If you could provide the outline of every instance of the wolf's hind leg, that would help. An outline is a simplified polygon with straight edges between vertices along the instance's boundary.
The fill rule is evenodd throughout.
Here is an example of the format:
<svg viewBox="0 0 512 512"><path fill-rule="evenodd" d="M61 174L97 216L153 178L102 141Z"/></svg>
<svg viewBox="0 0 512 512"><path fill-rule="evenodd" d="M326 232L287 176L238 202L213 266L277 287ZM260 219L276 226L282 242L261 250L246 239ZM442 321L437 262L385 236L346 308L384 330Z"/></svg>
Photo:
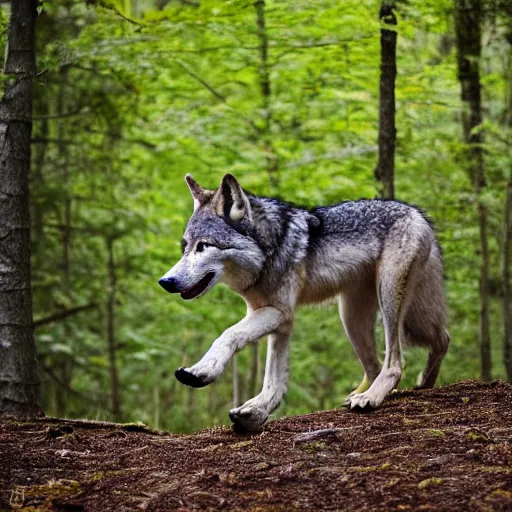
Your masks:
<svg viewBox="0 0 512 512"><path fill-rule="evenodd" d="M444 292L442 263L438 248L435 245L423 270L420 279L414 291L414 297L404 319L405 345L421 346L428 349L429 353L426 367L419 377L418 382L418 388L429 388L434 386L443 359L447 351L450 341L450 337L446 329L447 320L446 301Z"/></svg>
<svg viewBox="0 0 512 512"><path fill-rule="evenodd" d="M427 363L424 371L420 374L417 388L424 389L434 387L440 368L442 362L449 346L450 336L446 330L441 336L442 343L434 345L430 348Z"/></svg>
<svg viewBox="0 0 512 512"><path fill-rule="evenodd" d="M269 416L278 406L287 389L288 375L288 352L290 329L282 328L280 332L269 335L268 342L265 373L263 385L261 393L255 397L249 400L241 406L233 409L228 413L231 420L235 425L235 429L246 431L255 432L259 431Z"/></svg>
<svg viewBox="0 0 512 512"><path fill-rule="evenodd" d="M364 376L362 381L359 385L349 396L345 402L345 406L349 404L351 395L367 391L379 373L380 369L374 338L374 330L376 314L378 307L377 297L373 280L371 282L359 284L350 290L343 293L339 298L339 308L341 319L348 337L364 369Z"/></svg>
<svg viewBox="0 0 512 512"><path fill-rule="evenodd" d="M399 339L402 335L404 313L411 301L419 262L423 255L418 254L421 250L418 246L415 250L414 240L410 240L407 232L398 233L397 236L401 236L400 242L408 249L398 252L392 243L388 251L384 250L381 259L377 284L379 303L382 312L384 327L386 347L386 355L382 370L367 391L350 397L350 407L362 409L378 407L390 391L396 387L402 376L402 365L401 348Z"/></svg>

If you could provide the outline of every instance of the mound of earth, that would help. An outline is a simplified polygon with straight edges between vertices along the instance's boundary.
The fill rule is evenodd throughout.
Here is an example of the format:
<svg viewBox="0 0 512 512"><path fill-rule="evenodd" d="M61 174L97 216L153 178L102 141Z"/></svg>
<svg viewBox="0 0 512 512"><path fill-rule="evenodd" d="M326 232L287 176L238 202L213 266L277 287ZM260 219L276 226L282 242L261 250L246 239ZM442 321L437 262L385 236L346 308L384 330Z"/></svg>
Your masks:
<svg viewBox="0 0 512 512"><path fill-rule="evenodd" d="M344 410L333 410L269 422L262 433L253 436L236 434L229 427L209 429L192 435L176 435L152 430L140 425L123 425L71 420L46 419L24 423L5 421L0 424L0 510L49 511L155 511L223 510L247 512L329 510L360 511L420 510L479 511L512 511L512 386L499 381L487 383L468 381L432 390L403 391L392 394L376 412L360 414Z"/></svg>

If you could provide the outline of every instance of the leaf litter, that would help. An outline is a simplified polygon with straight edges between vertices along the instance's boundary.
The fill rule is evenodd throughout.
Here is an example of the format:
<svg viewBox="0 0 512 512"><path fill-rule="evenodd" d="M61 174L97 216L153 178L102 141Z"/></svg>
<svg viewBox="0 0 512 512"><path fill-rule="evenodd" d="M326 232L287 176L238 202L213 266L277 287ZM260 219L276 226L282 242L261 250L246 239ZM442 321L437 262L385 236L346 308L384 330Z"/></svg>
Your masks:
<svg viewBox="0 0 512 512"><path fill-rule="evenodd" d="M240 435L228 427L217 427L189 435L176 435L147 428L140 424L128 425L49 418L23 423L7 420L0 422L0 510L45 511L186 511L190 510L264 512L324 510L366 511L413 510L512 511L512 385L499 381L488 383L467 381L435 389L403 391L392 394L378 411L359 413L338 409L270 421L259 435Z"/></svg>

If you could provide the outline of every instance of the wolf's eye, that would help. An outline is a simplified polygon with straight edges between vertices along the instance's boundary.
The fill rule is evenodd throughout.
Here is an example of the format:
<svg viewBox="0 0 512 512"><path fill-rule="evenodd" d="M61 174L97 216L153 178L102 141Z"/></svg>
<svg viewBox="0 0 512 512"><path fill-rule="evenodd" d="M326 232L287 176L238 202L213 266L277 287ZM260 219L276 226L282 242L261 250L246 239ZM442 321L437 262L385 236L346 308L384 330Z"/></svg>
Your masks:
<svg viewBox="0 0 512 512"><path fill-rule="evenodd" d="M197 246L196 247L196 251L198 252L202 252L205 248L210 247L212 247L212 245L204 242L198 242Z"/></svg>

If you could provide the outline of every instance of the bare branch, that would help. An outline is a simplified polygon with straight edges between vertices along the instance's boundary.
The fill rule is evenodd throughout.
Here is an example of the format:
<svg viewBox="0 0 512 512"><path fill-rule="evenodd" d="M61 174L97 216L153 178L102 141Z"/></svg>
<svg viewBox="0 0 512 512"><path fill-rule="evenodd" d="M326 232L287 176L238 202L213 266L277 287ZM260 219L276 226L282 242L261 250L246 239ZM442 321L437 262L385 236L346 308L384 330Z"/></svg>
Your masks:
<svg viewBox="0 0 512 512"><path fill-rule="evenodd" d="M89 303L89 304L78 306L55 313L47 317L34 321L33 324L34 328L37 328L52 322L59 321L69 317L83 311L92 309L97 308L97 303Z"/></svg>
<svg viewBox="0 0 512 512"><path fill-rule="evenodd" d="M209 84L188 67L185 63L180 60L175 60L176 63L209 91L220 101L235 114L245 121L254 130L259 133L259 128L255 125L253 121L245 116L245 115L238 111L228 104L226 98L221 94L217 91Z"/></svg>
<svg viewBox="0 0 512 512"><path fill-rule="evenodd" d="M176 60L179 66L187 72L191 76L208 90L218 99L223 103L226 104L226 98L222 95L204 80L200 77L184 63L180 60Z"/></svg>

